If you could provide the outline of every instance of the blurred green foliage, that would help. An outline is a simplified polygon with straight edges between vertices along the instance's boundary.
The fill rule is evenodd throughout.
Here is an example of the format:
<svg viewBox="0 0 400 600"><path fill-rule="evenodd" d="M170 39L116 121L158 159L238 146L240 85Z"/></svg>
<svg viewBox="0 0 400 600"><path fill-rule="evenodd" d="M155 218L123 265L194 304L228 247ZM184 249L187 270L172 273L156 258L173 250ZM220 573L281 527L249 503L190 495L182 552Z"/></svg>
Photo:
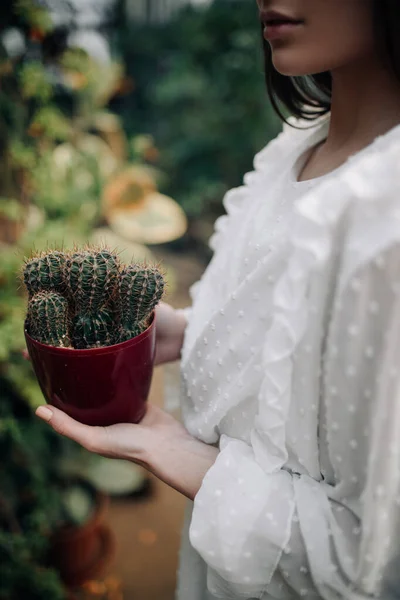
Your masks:
<svg viewBox="0 0 400 600"><path fill-rule="evenodd" d="M51 66L42 57L42 39L49 30L47 14L32 0L17 0L7 14L3 6L0 14L6 15L10 23L19 26L26 39L24 55L9 58L0 43L0 453L3 459L0 463L0 600L60 600L65 597L65 591L56 572L46 566L51 535L63 519L63 495L59 467L61 459L76 452L75 445L60 437L34 416L34 408L44 401L30 363L21 355L25 345L23 329L26 307L26 296L19 276L24 258L33 251L55 246L69 247L87 241L100 212L100 190L104 177L95 144L91 151L80 150L79 141L90 129L90 120L98 105L107 100L107 85L114 86L112 76L100 84L98 94L94 81L95 66L80 54L73 67L70 53L68 70L55 60Z"/></svg>
<svg viewBox="0 0 400 600"><path fill-rule="evenodd" d="M191 218L201 217L213 219L222 212L222 195L228 189L241 184L244 173L252 168L253 155L278 133L281 126L268 101L264 80L260 25L255 2L217 0L206 8L189 7L182 11L171 21L161 25L128 26L122 35L122 52L128 71L135 83L134 93L121 109L128 131L143 131L153 135L160 154L159 166L170 175L164 191L176 199Z"/></svg>
<svg viewBox="0 0 400 600"><path fill-rule="evenodd" d="M33 98L39 102L45 103L49 101L53 95L53 88L50 82L41 62L37 61L30 61L23 65L19 72L21 96L25 99L29 99Z"/></svg>
<svg viewBox="0 0 400 600"><path fill-rule="evenodd" d="M21 398L18 392L3 378L2 383L2 401L0 407L0 454L7 459L2 461L0 469L0 599L9 600L17 600L24 598L31 600L46 598L53 600L60 600L66 596L57 574L46 566L50 536L59 519L61 512L61 498L55 483L57 475L55 462L48 457L60 455L59 439L45 425L38 422Z"/></svg>

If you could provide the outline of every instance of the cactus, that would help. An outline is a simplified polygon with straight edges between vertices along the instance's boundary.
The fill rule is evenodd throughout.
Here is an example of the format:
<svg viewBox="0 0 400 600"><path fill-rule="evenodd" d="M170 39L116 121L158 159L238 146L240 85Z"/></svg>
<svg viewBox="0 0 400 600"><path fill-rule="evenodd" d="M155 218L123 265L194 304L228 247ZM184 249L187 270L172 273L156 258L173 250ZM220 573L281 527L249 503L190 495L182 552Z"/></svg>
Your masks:
<svg viewBox="0 0 400 600"><path fill-rule="evenodd" d="M63 276L65 261L65 255L58 251L50 251L52 252L42 253L32 258L26 262L24 270L24 282L31 298L36 293L42 291L51 291L62 292L64 287Z"/></svg>
<svg viewBox="0 0 400 600"><path fill-rule="evenodd" d="M140 323L142 324L138 324L132 329L125 328L122 326L120 326L117 339L119 343L127 341L130 339L139 335L145 331L147 327L147 323Z"/></svg>
<svg viewBox="0 0 400 600"><path fill-rule="evenodd" d="M118 257L106 249L100 250L93 250L76 251L67 258L65 268L65 282L67 291L72 299L73 297L78 313L84 313L94 314L105 304L106 304L115 291L119 270L119 264Z"/></svg>
<svg viewBox="0 0 400 600"><path fill-rule="evenodd" d="M61 295L55 292L48 292L44 291L34 295L30 300L28 306L28 330L30 335L35 339L40 342L48 345L66 347L70 346L69 331L69 309L67 300Z"/></svg>
<svg viewBox="0 0 400 600"><path fill-rule="evenodd" d="M164 290L164 280L162 275L158 269L154 267L144 267L140 265L129 265L121 271L118 283L118 295L117 310L119 313L121 327L126 330L131 330L143 323L147 326L148 320L157 304L161 300Z"/></svg>
<svg viewBox="0 0 400 600"><path fill-rule="evenodd" d="M103 307L96 315L86 314L79 314L74 318L72 339L74 348L81 349L108 346L113 344L115 338L112 331L114 324L112 312Z"/></svg>
<svg viewBox="0 0 400 600"><path fill-rule="evenodd" d="M133 264L120 269L118 257L108 249L98 249L88 248L83 250L75 250L71 255L54 251L34 257L26 263L24 271L24 280L30 296L27 320L27 331L34 339L49 345L67 347L71 345L77 349L102 347L125 341L137 336L147 328L154 309L164 293L164 278L156 267Z"/></svg>

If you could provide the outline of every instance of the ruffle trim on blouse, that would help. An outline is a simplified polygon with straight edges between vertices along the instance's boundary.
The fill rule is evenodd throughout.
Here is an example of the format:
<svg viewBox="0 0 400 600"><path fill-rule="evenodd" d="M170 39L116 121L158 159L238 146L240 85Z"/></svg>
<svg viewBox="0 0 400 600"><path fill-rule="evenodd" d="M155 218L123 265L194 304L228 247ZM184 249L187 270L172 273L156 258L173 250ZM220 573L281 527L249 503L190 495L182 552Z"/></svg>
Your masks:
<svg viewBox="0 0 400 600"><path fill-rule="evenodd" d="M279 164L286 164L289 154L313 132L316 131L318 124L326 122L326 116L322 121L318 119L312 128L308 122L289 117L288 122L300 129L296 129L284 123L282 131L276 138L271 141L259 152L254 156L254 170L244 175L244 184L227 192L223 200L223 204L226 214L218 218L215 223L214 232L209 241L209 247L215 252L219 245L222 237L225 233L231 217L241 210L251 194L253 186L259 182L268 180L270 174L272 176L277 169Z"/></svg>
<svg viewBox="0 0 400 600"><path fill-rule="evenodd" d="M227 192L223 200L223 205L225 209L226 213L217 219L214 226L214 232L210 238L209 243L209 247L215 252L218 247L222 236L226 230L230 216L242 207L248 196L248 190L244 185Z"/></svg>
<svg viewBox="0 0 400 600"><path fill-rule="evenodd" d="M292 247L286 269L278 280L273 295L273 319L266 337L263 355L263 363L265 375L259 396L259 411L252 434L252 443L257 461L262 465L266 472L275 472L284 466L288 458L285 441L286 435L285 429L292 397L293 356L304 336L309 318L308 294L314 272L321 268L331 255L334 243L334 232L339 222L352 202L366 199L379 201L383 191L388 189L387 183L382 182L382 165L389 165L400 156L400 127L377 139L367 148L350 158L347 165L336 177L328 178L320 185L312 189L296 203L293 235L290 241ZM399 174L390 172L390 179L399 178Z"/></svg>

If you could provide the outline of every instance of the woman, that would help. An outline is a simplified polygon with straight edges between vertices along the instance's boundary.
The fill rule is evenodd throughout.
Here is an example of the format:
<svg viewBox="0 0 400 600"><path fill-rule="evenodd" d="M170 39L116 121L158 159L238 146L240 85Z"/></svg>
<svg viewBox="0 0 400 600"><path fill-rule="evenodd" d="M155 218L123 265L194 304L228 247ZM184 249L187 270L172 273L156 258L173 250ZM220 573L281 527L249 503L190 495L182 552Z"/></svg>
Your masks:
<svg viewBox="0 0 400 600"><path fill-rule="evenodd" d="M400 404L399 400L400 322L400 74L399 10L397 0L258 0L264 31L268 86L275 105L281 100L299 120L292 118L280 136L255 157L255 171L245 176L245 185L227 194L225 205L228 215L219 219L211 244L216 253L202 280L193 288L193 308L182 312L162 304L158 310L158 364L182 357L184 427L162 411L150 406L141 425L118 425L104 429L85 427L53 408L41 407L37 413L57 431L106 456L122 457L143 465L190 499L179 581L179 600L324 598L330 599L378 597L383 600L400 597ZM305 121L315 118L313 128Z"/></svg>

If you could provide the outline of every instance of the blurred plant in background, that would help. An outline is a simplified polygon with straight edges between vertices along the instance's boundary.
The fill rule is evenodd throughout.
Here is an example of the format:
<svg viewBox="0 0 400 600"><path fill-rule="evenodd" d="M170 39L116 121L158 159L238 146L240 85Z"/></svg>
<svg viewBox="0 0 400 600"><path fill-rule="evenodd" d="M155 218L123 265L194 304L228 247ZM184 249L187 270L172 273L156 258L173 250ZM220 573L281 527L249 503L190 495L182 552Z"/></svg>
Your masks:
<svg viewBox="0 0 400 600"><path fill-rule="evenodd" d="M216 0L205 7L187 7L175 15L172 19L157 25L128 23L123 34L122 50L128 73L135 80L135 94L121 106L127 132L145 131L154 137L159 155L158 165L168 176L162 187L165 193L172 195L183 207L192 225L207 221L210 225L222 211L222 196L226 190L241 184L244 173L251 169L254 154L276 135L280 127L267 99L265 88L261 50L261 35L256 2L240 1ZM211 227L206 227L205 236L209 235ZM135 0L124 0L128 4Z"/></svg>

